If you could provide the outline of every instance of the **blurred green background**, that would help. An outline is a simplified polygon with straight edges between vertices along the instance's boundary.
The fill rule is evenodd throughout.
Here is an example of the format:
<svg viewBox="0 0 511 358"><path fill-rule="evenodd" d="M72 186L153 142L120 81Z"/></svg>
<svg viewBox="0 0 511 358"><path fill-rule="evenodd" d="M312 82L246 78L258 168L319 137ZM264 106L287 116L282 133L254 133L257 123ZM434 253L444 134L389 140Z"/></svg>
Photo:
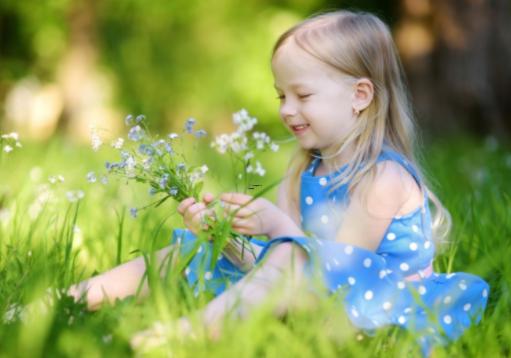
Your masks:
<svg viewBox="0 0 511 358"><path fill-rule="evenodd" d="M146 205L151 199L145 186L125 186L123 180L112 180L110 185L86 183L86 172L104 169L104 160L117 160L108 144L96 153L90 149L90 126L96 126L105 142L126 132L122 119L129 113L145 113L151 129L163 134L182 131L183 123L190 115L198 119L197 125L215 135L232 130L231 114L243 107L260 120L259 129L268 131L278 141L289 137L278 119L276 98L269 66L272 45L282 31L315 12L343 7L375 12L389 24L402 57L419 126L425 140L423 166L433 189L453 215L454 227L447 244L439 245L435 269L441 272L464 271L483 276L491 285L489 304L482 324L469 330L458 342L435 352L435 356L508 356L511 349L510 283L511 149L507 141L511 132L511 65L511 1L395 0L328 1L324 0L217 0L213 1L155 0L0 0L0 133L19 132L23 147L0 155L0 356L88 356L125 356L131 354L128 343L132 334L169 311L174 318L206 302L190 304L167 282L153 281L152 294L141 306L129 299L96 313L87 313L82 306L63 299L48 313L24 322L15 320L16 309L45 294L48 287L64 287L140 255L168 245L171 229L183 225L173 203L167 202L156 210L142 211L136 220L129 217L129 207ZM287 322L255 318L232 329L217 345L205 340L177 345L184 353L175 356L282 356L282 351L294 356L412 356L409 343L385 331L360 342L350 337L341 340L317 333L324 328L324 316L319 310ZM205 187L216 193L232 189L236 179L229 175L229 162L209 149L210 136L188 153L191 162L211 165ZM262 160L268 173L260 182L267 185L282 176L293 143L283 144L278 154L268 153ZM49 183L48 177L63 175L65 182ZM331 332L348 332L342 324ZM69 200L82 191L84 200ZM158 305L163 294L168 305Z"/></svg>
<svg viewBox="0 0 511 358"><path fill-rule="evenodd" d="M277 119L277 106L269 64L272 45L280 33L300 20L316 12L339 8L349 8L374 12L384 19L392 29L407 73L418 119L428 137L466 133L507 138L511 129L511 101L506 100L511 84L511 6L508 0L485 1L385 0L338 1L318 0L246 0L187 1L97 0L1 0L0 8L0 129L18 131L24 138L47 139L58 133L80 141L88 138L90 125L95 125L114 135L122 128L120 120L128 113L144 113L160 129L174 128L191 115L206 123L206 128L218 132L229 126L231 113L243 107L259 118L265 128L276 134L285 134Z"/></svg>

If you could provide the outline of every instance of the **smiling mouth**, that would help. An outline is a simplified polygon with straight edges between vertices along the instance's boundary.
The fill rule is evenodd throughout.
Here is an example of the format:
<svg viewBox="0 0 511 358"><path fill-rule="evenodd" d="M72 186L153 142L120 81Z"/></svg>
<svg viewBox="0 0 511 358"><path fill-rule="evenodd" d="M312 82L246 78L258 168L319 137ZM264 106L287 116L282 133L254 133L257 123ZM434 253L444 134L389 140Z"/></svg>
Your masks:
<svg viewBox="0 0 511 358"><path fill-rule="evenodd" d="M310 126L311 125L305 124L302 124L298 125L291 125L290 127L292 131L296 134L300 134L306 131Z"/></svg>

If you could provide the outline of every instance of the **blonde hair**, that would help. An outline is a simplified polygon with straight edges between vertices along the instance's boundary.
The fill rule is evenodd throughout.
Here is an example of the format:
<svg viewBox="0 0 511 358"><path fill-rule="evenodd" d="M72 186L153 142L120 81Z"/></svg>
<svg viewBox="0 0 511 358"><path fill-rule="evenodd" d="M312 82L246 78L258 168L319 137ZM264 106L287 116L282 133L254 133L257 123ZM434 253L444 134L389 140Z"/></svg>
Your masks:
<svg viewBox="0 0 511 358"><path fill-rule="evenodd" d="M416 141L413 117L408 98L402 68L397 51L388 27L377 17L371 14L342 10L318 15L308 19L291 28L280 36L273 49L273 56L286 41L292 38L298 46L312 56L345 74L354 78L368 78L374 85L374 96L370 105L359 114L358 124L339 144L337 155L349 147L355 148L353 158L348 165L345 175L339 176L332 186L332 191L348 182L350 191L366 177L375 178L377 160L384 144L403 155L409 163L416 167L420 176L419 168L414 157L414 148ZM298 209L301 173L306 169L316 154L312 151L299 148L290 161L288 175L289 191L288 200ZM448 236L451 222L450 216L437 197L423 183L423 189L435 207L432 227L435 240L440 241Z"/></svg>

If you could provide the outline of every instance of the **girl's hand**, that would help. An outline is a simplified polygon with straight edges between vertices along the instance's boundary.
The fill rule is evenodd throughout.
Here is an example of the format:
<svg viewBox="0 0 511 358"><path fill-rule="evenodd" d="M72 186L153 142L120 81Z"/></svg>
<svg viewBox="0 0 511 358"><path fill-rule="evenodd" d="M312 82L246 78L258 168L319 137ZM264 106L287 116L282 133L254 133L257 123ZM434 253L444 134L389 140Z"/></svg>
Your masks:
<svg viewBox="0 0 511 358"><path fill-rule="evenodd" d="M233 223L233 229L237 232L246 235L265 235L273 237L280 223L287 222L290 220L287 215L271 202L263 198L258 198L252 201L252 196L240 193L225 193L220 196L221 201L224 202L226 210L234 214Z"/></svg>
<svg viewBox="0 0 511 358"><path fill-rule="evenodd" d="M201 202L197 202L195 198L191 197L184 199L179 205L177 209L179 213L183 216L184 224L193 234L198 235L199 232L208 229L208 225L206 223L206 216L212 216L214 213L213 209L206 208L208 207L206 206L214 200L214 196L210 193L206 193L203 197L203 199Z"/></svg>

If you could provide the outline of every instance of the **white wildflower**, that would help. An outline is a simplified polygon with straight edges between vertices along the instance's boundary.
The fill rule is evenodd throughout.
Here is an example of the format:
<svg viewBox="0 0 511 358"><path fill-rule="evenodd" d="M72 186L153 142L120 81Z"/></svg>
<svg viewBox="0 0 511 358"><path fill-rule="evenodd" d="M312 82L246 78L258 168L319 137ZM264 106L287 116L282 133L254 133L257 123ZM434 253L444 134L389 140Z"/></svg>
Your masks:
<svg viewBox="0 0 511 358"><path fill-rule="evenodd" d="M180 136L176 133L170 133L168 136L168 138L172 140L177 138Z"/></svg>
<svg viewBox="0 0 511 358"><path fill-rule="evenodd" d="M121 149L123 147L124 143L124 139L122 138L118 138L112 142L111 145L113 148L117 149Z"/></svg>
<svg viewBox="0 0 511 358"><path fill-rule="evenodd" d="M8 134L4 134L0 137L3 139L13 139L15 141L19 141L19 137L18 133L14 132L12 132Z"/></svg>
<svg viewBox="0 0 511 358"><path fill-rule="evenodd" d="M222 135L216 137L214 142L211 143L211 146L216 149L219 153L224 154L225 154L228 148L229 140L230 137L226 134L222 134Z"/></svg>
<svg viewBox="0 0 511 358"><path fill-rule="evenodd" d="M97 180L95 173L91 171L92 172L88 172L86 176L88 182L91 183L95 183Z"/></svg>
<svg viewBox="0 0 511 358"><path fill-rule="evenodd" d="M9 145L5 145L3 149L4 152L9 153L13 150L13 147Z"/></svg>
<svg viewBox="0 0 511 358"><path fill-rule="evenodd" d="M151 157L147 157L142 160L142 166L145 170L149 170L150 169L153 162L153 158Z"/></svg>
<svg viewBox="0 0 511 358"><path fill-rule="evenodd" d="M91 127L91 143L92 149L97 152L103 143L97 132L96 128L95 127Z"/></svg>
<svg viewBox="0 0 511 358"><path fill-rule="evenodd" d="M256 164L255 173L259 175L260 176L264 176L266 172L266 170L264 169L259 161L257 161Z"/></svg>
<svg viewBox="0 0 511 358"><path fill-rule="evenodd" d="M48 182L51 184L57 184L59 182L61 183L65 181L64 177L61 175L55 175L48 177Z"/></svg>
<svg viewBox="0 0 511 358"><path fill-rule="evenodd" d="M272 143L270 146L270 150L274 152L277 152L279 149L279 145L275 143Z"/></svg>
<svg viewBox="0 0 511 358"><path fill-rule="evenodd" d="M246 153L243 159L248 162L248 161L254 157L254 153L250 151Z"/></svg>
<svg viewBox="0 0 511 358"><path fill-rule="evenodd" d="M73 191L67 191L66 194L67 200L70 202L76 202L80 200L84 197L84 192L81 190L77 190Z"/></svg>
<svg viewBox="0 0 511 358"><path fill-rule="evenodd" d="M206 174L209 169L207 165L202 165L200 168L200 170L202 174Z"/></svg>
<svg viewBox="0 0 511 358"><path fill-rule="evenodd" d="M248 145L247 147L248 142L247 138L244 134L236 132L231 135L231 137L230 148L232 152L237 153L248 150Z"/></svg>
<svg viewBox="0 0 511 358"><path fill-rule="evenodd" d="M195 184L200 178L200 177L199 173L195 172L194 172L190 174L189 179L192 184Z"/></svg>
<svg viewBox="0 0 511 358"><path fill-rule="evenodd" d="M136 161L134 157L130 155L126 160L125 162L126 166L126 174L131 177L133 177L135 174Z"/></svg>
<svg viewBox="0 0 511 358"><path fill-rule="evenodd" d="M76 247L80 247L83 243L83 235L82 231L80 227L76 225L74 225L73 228L73 233L74 245L76 245Z"/></svg>
<svg viewBox="0 0 511 358"><path fill-rule="evenodd" d="M238 131L242 132L246 132L251 130L257 123L257 119L253 117L251 117L245 109L240 110L240 111L233 114L233 121L238 127Z"/></svg>

